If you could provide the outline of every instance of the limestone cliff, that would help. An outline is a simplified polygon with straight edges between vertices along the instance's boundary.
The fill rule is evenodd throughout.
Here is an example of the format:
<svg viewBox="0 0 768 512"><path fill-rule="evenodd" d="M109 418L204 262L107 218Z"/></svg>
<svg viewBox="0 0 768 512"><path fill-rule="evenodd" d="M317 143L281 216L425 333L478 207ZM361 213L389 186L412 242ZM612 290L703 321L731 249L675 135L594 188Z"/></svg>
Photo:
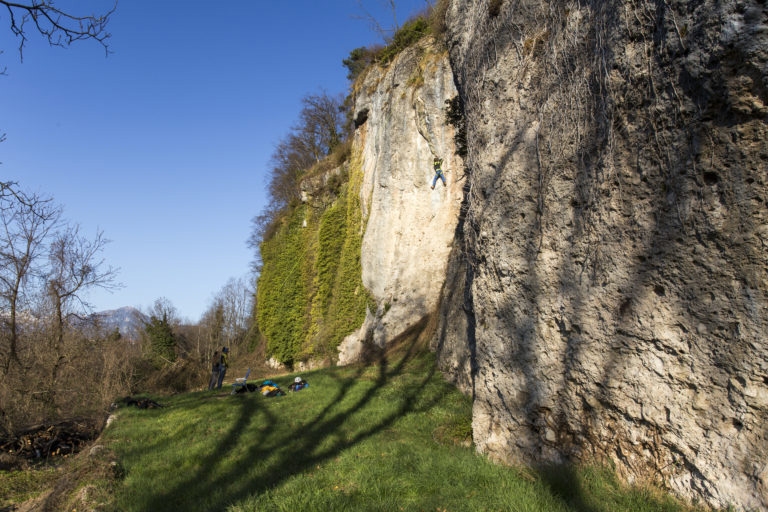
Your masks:
<svg viewBox="0 0 768 512"><path fill-rule="evenodd" d="M533 0L449 0L446 13L448 56L427 40L403 52L386 68L373 67L355 86L353 162L347 167L360 183L343 187L330 209L314 222L311 207L284 230L298 241L275 246L276 260L295 253L297 262L284 265L287 274L304 267L304 289L290 295L294 282L281 274L273 291L278 306L296 295L294 308L267 315L279 319L298 318L296 335L283 345L311 347L302 354L324 353L310 342L337 328L327 319L339 317L327 284L312 277L317 268L331 267L326 280L338 287L347 282L344 298L360 297L358 270L371 301L359 300L344 327L349 333L368 309L364 324L338 346L339 364L358 360L367 341L382 347L432 315L440 318L432 347L445 374L474 399L473 434L477 449L502 462L533 464L571 460L609 460L628 481L655 481L682 497L740 509L768 509L768 255L768 127L768 18L763 1L595 0L548 2ZM468 149L466 160L456 156L453 127L445 122L446 101L458 95L462 102ZM362 236L358 269L354 243L348 251L331 243L323 255L322 231L341 223L346 210L345 237ZM431 189L433 155L443 157L448 181ZM315 223L320 236L301 234ZM310 327L299 324L310 309ZM338 256L346 265L331 266Z"/></svg>
<svg viewBox="0 0 768 512"><path fill-rule="evenodd" d="M333 363L345 364L362 359L368 344L382 347L430 318L438 304L459 217L466 180L461 159L455 155L453 126L446 121L446 102L457 96L447 52L428 38L401 51L385 67L371 66L355 84L353 112L356 128L350 148L304 174L300 183L301 199L276 215L259 246L263 263L257 287L257 319L269 366L281 368L287 365L302 369ZM442 158L446 181L432 186L434 157Z"/></svg>
<svg viewBox="0 0 768 512"><path fill-rule="evenodd" d="M359 332L348 337L340 347L340 363L357 359L365 339L382 347L436 310L457 225L464 181L462 161L455 154L452 126L446 122L446 101L457 95L447 55L427 40L401 53L388 68L372 68L357 89L355 107L356 119L365 119L356 130L354 145L362 150L364 179L360 195L366 224L361 253L362 280L376 303L376 311L370 311L366 322ZM447 179L446 186L440 180L432 190L433 156L442 157Z"/></svg>
<svg viewBox="0 0 768 512"><path fill-rule="evenodd" d="M499 460L534 464L571 459L608 458L628 480L655 480L681 496L744 509L768 509L768 207L768 128L768 19L764 2L649 0L630 2L611 0L541 2L534 0L475 1L451 0L447 16L451 62L464 107L468 133L466 217L462 222L441 306L441 323L435 344L443 368L474 397L474 438L478 449Z"/></svg>

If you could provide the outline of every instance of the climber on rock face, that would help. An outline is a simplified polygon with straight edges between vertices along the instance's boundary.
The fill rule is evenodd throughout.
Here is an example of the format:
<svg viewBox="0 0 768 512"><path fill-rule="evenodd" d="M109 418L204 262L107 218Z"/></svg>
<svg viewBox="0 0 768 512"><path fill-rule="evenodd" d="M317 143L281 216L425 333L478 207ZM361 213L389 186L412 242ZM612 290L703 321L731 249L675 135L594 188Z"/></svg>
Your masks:
<svg viewBox="0 0 768 512"><path fill-rule="evenodd" d="M446 180L442 168L441 169L442 163L442 159L438 157L435 157L433 162L435 173L432 183L431 188L433 190L438 179L438 178L442 180L445 187L446 185Z"/></svg>

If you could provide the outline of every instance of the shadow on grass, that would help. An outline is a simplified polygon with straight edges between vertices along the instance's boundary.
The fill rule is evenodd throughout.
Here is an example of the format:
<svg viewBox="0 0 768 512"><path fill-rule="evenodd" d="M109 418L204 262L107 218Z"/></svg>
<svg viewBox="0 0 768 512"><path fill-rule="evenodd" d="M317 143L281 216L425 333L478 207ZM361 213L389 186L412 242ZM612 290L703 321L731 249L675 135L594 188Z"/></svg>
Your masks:
<svg viewBox="0 0 768 512"><path fill-rule="evenodd" d="M550 491L576 512L600 512L600 510L589 504L589 499L586 492L583 487L581 476L572 465L554 465L545 467L539 469L538 474L542 481L546 484Z"/></svg>
<svg viewBox="0 0 768 512"><path fill-rule="evenodd" d="M597 466L583 467L565 463L544 466L538 469L537 475L553 495L557 497L567 507L575 512L612 512L616 510L651 510L659 512L703 511L711 509L698 508L694 505L688 506L657 488L646 487L641 485L628 487L620 482L614 470L610 468Z"/></svg>
<svg viewBox="0 0 768 512"><path fill-rule="evenodd" d="M434 365L412 385L408 386L396 397L397 407L377 421L366 421L358 428L342 428L351 416L363 412L382 389L404 373L408 365L414 362L421 352L416 341L402 344L402 350L393 361L385 354L376 355L372 366L360 366L348 376L339 377L340 383L336 396L327 399L329 403L313 416L303 419L300 435L295 435L294 429L277 425L278 418L271 414L258 393L239 395L232 407L240 407L237 418L228 431L219 439L215 450L198 465L199 469L189 474L162 494L145 498L147 503L136 504L142 510L188 510L191 505L203 503L214 495L220 504L197 509L214 511L225 510L229 505L277 486L287 479L311 470L320 464L333 459L344 451L392 426L399 419L411 413L427 411L439 402L449 388L440 386L426 386L436 371ZM427 325L426 319L407 334L409 340L416 340ZM362 379L369 383L373 372L373 384L357 397ZM258 422L263 428L255 429L251 427L259 414ZM221 462L235 458L239 463ZM231 468L222 473L219 466Z"/></svg>

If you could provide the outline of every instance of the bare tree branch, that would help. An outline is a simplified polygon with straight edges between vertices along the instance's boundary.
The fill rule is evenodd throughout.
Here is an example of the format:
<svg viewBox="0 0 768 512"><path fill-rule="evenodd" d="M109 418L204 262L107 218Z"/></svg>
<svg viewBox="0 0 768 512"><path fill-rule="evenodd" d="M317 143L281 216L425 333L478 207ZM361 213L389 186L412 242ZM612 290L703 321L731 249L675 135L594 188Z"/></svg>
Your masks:
<svg viewBox="0 0 768 512"><path fill-rule="evenodd" d="M0 212L10 208L14 208L18 205L25 207L35 215L39 213L37 206L43 204L52 202L53 198L42 198L36 195L31 196L21 191L17 190L18 183L11 181L0 182ZM4 135L0 137L0 142L4 141Z"/></svg>
<svg viewBox="0 0 768 512"><path fill-rule="evenodd" d="M354 18L363 20L368 22L372 30L382 38L385 42L389 40L392 35L399 29L398 25L394 1L390 0L386 1L392 11L394 27L390 29L385 29L373 15L365 7L362 0L358 0L358 6L363 14L362 16L354 16Z"/></svg>
<svg viewBox="0 0 768 512"><path fill-rule="evenodd" d="M47 39L49 45L54 46L67 47L76 41L92 39L96 41L104 47L106 54L110 53L107 41L111 34L105 30L110 17L115 11L117 7L117 1L108 12L99 15L95 14L80 16L62 11L55 6L53 0L32 0L28 3L21 3L4 0L0 0L0 5L5 7L9 16L10 28L14 35L20 38L19 53L23 61L23 50L28 38L27 23L31 23L38 32Z"/></svg>
<svg viewBox="0 0 768 512"><path fill-rule="evenodd" d="M19 334L18 316L24 309L26 283L40 272L36 262L49 233L57 227L61 216L61 208L53 204L50 199L41 198L35 195L28 196L15 190L12 183L0 183L0 308L4 330L7 336L0 337L0 364L4 375L8 373L12 360L21 365L18 354Z"/></svg>
<svg viewBox="0 0 768 512"><path fill-rule="evenodd" d="M368 9L364 6L363 0L358 0L357 3L362 15L360 16L353 16L354 19L359 19L368 22L372 30L382 38L385 43L389 44L393 36L401 27L398 19L397 4L397 0L379 0L383 7L384 6L391 12L392 20L392 24L391 28L385 28ZM430 9L432 4L431 0L425 0L425 6Z"/></svg>

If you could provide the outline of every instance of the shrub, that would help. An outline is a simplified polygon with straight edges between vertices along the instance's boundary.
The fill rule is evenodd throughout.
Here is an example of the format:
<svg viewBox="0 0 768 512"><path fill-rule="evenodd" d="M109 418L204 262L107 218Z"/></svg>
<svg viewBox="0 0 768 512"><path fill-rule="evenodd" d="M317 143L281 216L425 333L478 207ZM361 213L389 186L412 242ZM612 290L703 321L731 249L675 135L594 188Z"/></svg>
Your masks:
<svg viewBox="0 0 768 512"><path fill-rule="evenodd" d="M348 70L347 79L353 82L359 77L364 70L374 62L377 50L372 47L359 47L351 51L349 57L341 62Z"/></svg>
<svg viewBox="0 0 768 512"><path fill-rule="evenodd" d="M503 0L491 0L488 8L489 16L493 18L498 16L500 13Z"/></svg>
<svg viewBox="0 0 768 512"><path fill-rule="evenodd" d="M389 63L401 52L417 42L423 37L430 33L430 25L425 17L417 17L405 23L394 35L391 42L383 49L378 57L377 61L381 64L385 65Z"/></svg>
<svg viewBox="0 0 768 512"><path fill-rule="evenodd" d="M456 154L464 158L467 154L467 140L466 125L462 98L458 95L453 98L446 101L446 122L454 126L455 130L454 140L456 149Z"/></svg>
<svg viewBox="0 0 768 512"><path fill-rule="evenodd" d="M449 4L448 0L439 0L435 6L432 9L429 15L430 29L433 36L437 39L442 40L442 36L447 32L446 19L446 15Z"/></svg>
<svg viewBox="0 0 768 512"><path fill-rule="evenodd" d="M202 365L192 360L180 359L171 364L166 366L158 371L152 372L145 383L145 390L156 393L176 393L187 392L194 389L200 389L205 383L206 385L211 374Z"/></svg>

